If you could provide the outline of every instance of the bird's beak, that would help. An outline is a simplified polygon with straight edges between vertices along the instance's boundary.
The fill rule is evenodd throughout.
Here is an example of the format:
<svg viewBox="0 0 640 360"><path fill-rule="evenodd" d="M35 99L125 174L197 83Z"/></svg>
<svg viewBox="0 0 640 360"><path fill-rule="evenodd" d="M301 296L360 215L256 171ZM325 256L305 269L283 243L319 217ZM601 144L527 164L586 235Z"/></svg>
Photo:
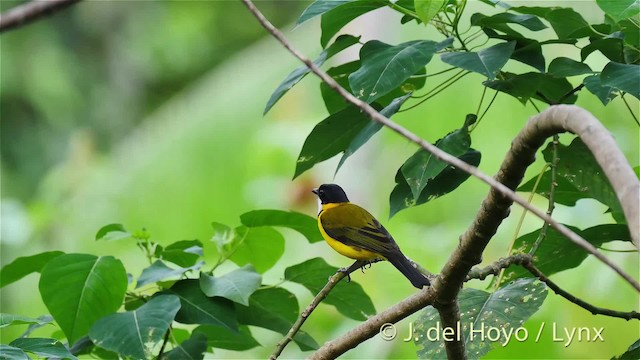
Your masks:
<svg viewBox="0 0 640 360"><path fill-rule="evenodd" d="M313 188L311 192L315 194L316 195L318 195L318 188L315 188L314 190Z"/></svg>

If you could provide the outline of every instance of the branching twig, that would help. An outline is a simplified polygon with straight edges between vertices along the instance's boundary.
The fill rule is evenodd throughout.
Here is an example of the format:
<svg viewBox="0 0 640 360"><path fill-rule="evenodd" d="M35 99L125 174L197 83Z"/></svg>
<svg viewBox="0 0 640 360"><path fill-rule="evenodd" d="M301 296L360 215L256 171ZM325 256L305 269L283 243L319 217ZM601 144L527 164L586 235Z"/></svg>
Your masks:
<svg viewBox="0 0 640 360"><path fill-rule="evenodd" d="M594 154L599 164L609 179L621 203L636 247L638 243L638 229L640 225L639 205L637 200L640 186L634 173L608 131L587 111L576 106L564 105L553 106L530 120L514 143L496 179L489 176L463 161L443 151L382 115L369 105L348 92L309 59L292 46L282 33L271 24L250 0L241 0L266 30L272 34L283 46L347 101L360 109L373 120L382 124L431 153L438 159L472 175L491 186L489 198L485 200L481 213L468 232L463 237L468 239L470 244L476 243L476 234L488 242L487 234L492 236L511 205L514 201L551 225L554 229L610 267L640 292L640 284L581 237L528 203L513 191L521 180L527 166L533 162L537 150L546 138L560 132L570 131L578 135ZM480 218L485 219L490 212L494 217L489 222L495 229L489 233L477 232L487 227L476 221ZM475 254L478 258L483 251L475 253L476 248L483 250L486 243L481 243L468 254L462 244L453 256ZM461 262L457 261L448 264L449 271L460 270ZM474 258L471 264L465 264L463 268L469 267L460 275L462 280L472 265L480 262ZM495 209L486 209L490 204L497 202L501 205Z"/></svg>
<svg viewBox="0 0 640 360"><path fill-rule="evenodd" d="M22 26L45 16L50 15L75 3L81 0L33 0L31 1L17 6L1 14L0 15L0 32L2 32Z"/></svg>

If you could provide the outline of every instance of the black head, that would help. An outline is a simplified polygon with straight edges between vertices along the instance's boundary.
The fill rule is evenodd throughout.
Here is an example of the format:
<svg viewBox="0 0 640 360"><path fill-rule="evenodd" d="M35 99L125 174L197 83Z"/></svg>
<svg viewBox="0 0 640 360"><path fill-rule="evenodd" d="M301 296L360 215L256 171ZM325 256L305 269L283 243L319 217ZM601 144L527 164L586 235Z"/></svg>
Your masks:
<svg viewBox="0 0 640 360"><path fill-rule="evenodd" d="M339 186L335 184L323 184L318 188L311 191L318 196L322 204L334 203L338 203L349 202L346 194L343 189Z"/></svg>

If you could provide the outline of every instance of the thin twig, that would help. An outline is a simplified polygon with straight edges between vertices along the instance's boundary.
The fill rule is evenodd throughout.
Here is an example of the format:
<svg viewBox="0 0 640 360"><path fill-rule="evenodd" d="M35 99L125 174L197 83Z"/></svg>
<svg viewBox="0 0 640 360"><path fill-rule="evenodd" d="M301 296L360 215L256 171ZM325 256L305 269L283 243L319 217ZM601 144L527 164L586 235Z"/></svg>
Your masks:
<svg viewBox="0 0 640 360"><path fill-rule="evenodd" d="M463 73L459 72L461 75L456 78L457 75L442 83L437 86L431 90L427 93L422 95L413 97L414 98L421 98L425 96L425 98L414 104L397 112L403 112L414 108L434 97L447 88L452 85L463 77L472 72L469 71ZM452 80L454 81L449 81Z"/></svg>
<svg viewBox="0 0 640 360"><path fill-rule="evenodd" d="M640 123L633 110L632 110L624 96L625 95L624 92L621 96L621 97L623 101L630 113L636 123L640 126Z"/></svg>
<svg viewBox="0 0 640 360"><path fill-rule="evenodd" d="M554 200L555 190L558 185L557 182L557 174L558 154L557 150L559 142L559 138L557 134L554 134L552 142L552 159L549 165L551 173L551 181L548 200L548 208L546 214L551 217L552 213L555 208L555 202ZM533 256L542 242L546 238L546 234L548 230L549 224L545 222L542 227L540 232L537 238L531 248L529 254Z"/></svg>
<svg viewBox="0 0 640 360"><path fill-rule="evenodd" d="M1 14L0 15L0 32L2 32L20 27L36 20L42 17L50 15L75 3L81 0L33 0L17 6Z"/></svg>
<svg viewBox="0 0 640 360"><path fill-rule="evenodd" d="M558 100L556 104L562 104L564 100L565 100L577 92L581 90L584 86L584 84L582 83L564 95Z"/></svg>
<svg viewBox="0 0 640 360"><path fill-rule="evenodd" d="M159 353L157 359L157 360L161 360L162 359L164 354L164 350L168 342L169 336L171 332L171 326L169 326L164 336L163 342Z"/></svg>
<svg viewBox="0 0 640 360"><path fill-rule="evenodd" d="M469 130L470 133L477 127L488 111L491 107L497 97L497 96L499 93L499 91L495 91L495 92L492 98L489 103L476 122Z"/></svg>
<svg viewBox="0 0 640 360"><path fill-rule="evenodd" d="M594 154L610 181L622 205L635 244L638 244L639 212L637 198L624 198L635 195L640 189L637 178L616 145L615 141L601 124L587 111L575 106L563 105L552 107L531 120L527 125L535 121L536 125L525 126L526 135L535 138L536 142L557 132L570 131L584 137L583 141L588 146L596 147L603 150L609 158L605 161L604 154ZM296 49L292 45L263 15L250 0L241 0L265 29L269 32L290 52L303 63L326 84L340 94L345 100L359 108L373 120L382 124L433 154L435 158L470 174L491 186L490 196L496 196L497 194L528 209L538 217L547 222L562 235L594 256L617 273L640 292L640 284L618 266L598 251L594 246L566 227L548 216L542 211L527 203L525 199L517 195L512 189L456 157L445 152L379 113L372 107L345 90L332 78ZM536 151L537 147L533 148L527 144L527 151L521 150L529 156L528 151ZM584 127L586 122L591 126L588 133ZM545 126L541 131L540 124ZM520 152L517 156L524 156Z"/></svg>
<svg viewBox="0 0 640 360"><path fill-rule="evenodd" d="M569 293L561 288L547 277L529 260L524 262L520 265L543 282L557 294L563 297L569 301L581 307L595 315L603 315L620 318L627 320L634 319L640 319L640 313L636 312L637 311L624 312L598 307L592 305Z"/></svg>

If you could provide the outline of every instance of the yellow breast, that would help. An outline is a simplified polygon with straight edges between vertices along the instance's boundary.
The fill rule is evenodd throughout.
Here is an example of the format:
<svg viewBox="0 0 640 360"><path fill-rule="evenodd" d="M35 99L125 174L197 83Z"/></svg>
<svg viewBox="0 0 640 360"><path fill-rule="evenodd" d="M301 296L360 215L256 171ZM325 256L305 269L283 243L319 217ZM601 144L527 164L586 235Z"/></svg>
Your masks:
<svg viewBox="0 0 640 360"><path fill-rule="evenodd" d="M360 248L353 246L346 245L339 241L330 237L324 230L321 223L321 217L323 212L335 207L340 206L340 204L324 204L321 211L318 216L318 226L321 233L323 237L330 246L341 255L357 260L371 260L382 257L379 254Z"/></svg>

